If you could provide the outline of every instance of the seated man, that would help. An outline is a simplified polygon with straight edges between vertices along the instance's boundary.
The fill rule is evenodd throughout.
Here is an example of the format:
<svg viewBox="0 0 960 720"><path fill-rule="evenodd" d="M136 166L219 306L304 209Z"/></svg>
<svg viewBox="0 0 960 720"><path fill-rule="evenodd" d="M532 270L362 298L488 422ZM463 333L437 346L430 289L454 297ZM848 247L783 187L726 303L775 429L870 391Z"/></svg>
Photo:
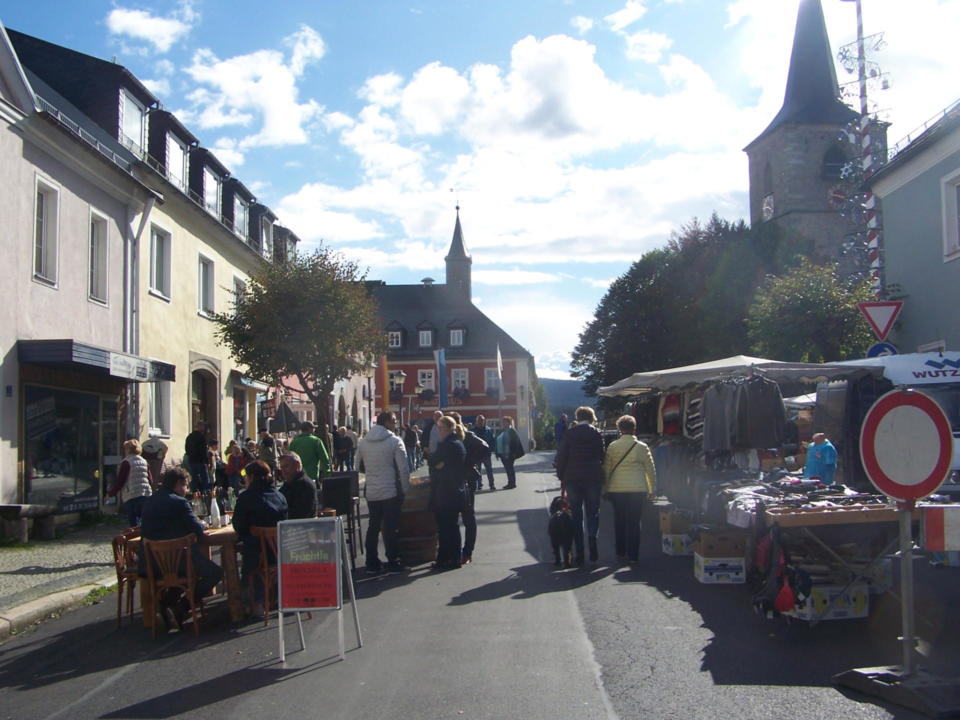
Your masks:
<svg viewBox="0 0 960 720"><path fill-rule="evenodd" d="M141 522L141 536L147 540L170 540L194 533L199 541L203 538L204 527L195 515L185 496L191 477L183 467L173 467L161 475L159 491L148 499L143 508ZM195 601L199 600L209 594L223 576L223 570L201 552L196 542L191 549L191 557L196 577L195 584ZM187 598L168 593L159 601L162 617L169 627L174 623L181 625L189 610ZM140 574L147 575L145 557L141 555Z"/></svg>
<svg viewBox="0 0 960 720"><path fill-rule="evenodd" d="M316 517L318 508L317 497L317 486L313 479L305 475L299 455L293 452L288 452L280 457L279 468L284 481L280 489L281 494L285 497L288 507L288 519L303 519Z"/></svg>
<svg viewBox="0 0 960 720"><path fill-rule="evenodd" d="M288 507L286 499L274 486L270 467L264 461L257 461L245 466L245 473L248 483L247 489L242 492L238 498L235 506L232 523L242 542L242 568L243 580L246 588L252 573L257 570L260 558L260 540L251 534L250 527L275 527L279 521L287 519ZM264 590L258 576L252 575L255 579L254 586L254 597L250 599L254 614L259 614L257 606L262 603ZM271 564L275 563L275 558L271 558Z"/></svg>

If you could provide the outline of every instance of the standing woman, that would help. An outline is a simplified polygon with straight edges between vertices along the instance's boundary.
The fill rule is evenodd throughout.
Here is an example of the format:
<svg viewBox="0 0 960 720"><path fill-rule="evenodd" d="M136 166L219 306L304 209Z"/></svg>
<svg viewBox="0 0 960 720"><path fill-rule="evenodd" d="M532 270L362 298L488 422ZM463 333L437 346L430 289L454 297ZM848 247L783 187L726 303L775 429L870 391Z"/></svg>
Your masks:
<svg viewBox="0 0 960 720"><path fill-rule="evenodd" d="M597 539L599 530L599 509L604 475L603 471L604 445L601 433L593 424L597 419L591 407L581 406L575 412L576 423L565 432L556 459L557 472L571 507L574 526L575 562L579 565L584 565L584 519L586 523L586 533L589 543L589 555L591 563L598 559Z"/></svg>
<svg viewBox="0 0 960 720"><path fill-rule="evenodd" d="M135 439L129 439L123 445L125 456L119 467L116 480L106 495L111 497L119 493L128 515L129 527L140 527L142 511L147 499L153 494L153 477L147 461L142 457L142 450L139 441Z"/></svg>
<svg viewBox="0 0 960 720"><path fill-rule="evenodd" d="M438 553L433 568L439 570L447 570L461 567L461 539L459 525L459 515L465 505L465 464L466 450L462 441L455 434L458 426L453 417L441 416L435 423L438 439L436 450L428 455L431 481L430 509L434 512L438 528Z"/></svg>
<svg viewBox="0 0 960 720"><path fill-rule="evenodd" d="M618 562L638 562L642 512L648 493L654 493L656 473L652 455L647 445L636 438L636 421L632 416L624 415L618 419L617 424L621 436L608 447L603 465L605 478L603 492L613 505L614 513L615 549Z"/></svg>
<svg viewBox="0 0 960 720"><path fill-rule="evenodd" d="M513 427L513 417L505 416L502 420L504 428L496 438L496 452L504 467L508 481L503 489L511 489L516 488L516 476L514 468L514 462L525 454L519 435Z"/></svg>

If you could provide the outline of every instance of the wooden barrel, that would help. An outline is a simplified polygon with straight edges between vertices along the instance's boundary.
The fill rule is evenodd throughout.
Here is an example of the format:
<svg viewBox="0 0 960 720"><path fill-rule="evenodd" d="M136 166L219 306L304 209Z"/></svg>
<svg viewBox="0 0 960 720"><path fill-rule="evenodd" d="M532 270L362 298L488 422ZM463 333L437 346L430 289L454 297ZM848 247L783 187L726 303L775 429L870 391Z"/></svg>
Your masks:
<svg viewBox="0 0 960 720"><path fill-rule="evenodd" d="M417 485L412 485L404 500L399 526L399 545L400 555L406 563L414 565L435 561L437 547L437 528L433 512L429 510L429 501L430 489L429 482Z"/></svg>

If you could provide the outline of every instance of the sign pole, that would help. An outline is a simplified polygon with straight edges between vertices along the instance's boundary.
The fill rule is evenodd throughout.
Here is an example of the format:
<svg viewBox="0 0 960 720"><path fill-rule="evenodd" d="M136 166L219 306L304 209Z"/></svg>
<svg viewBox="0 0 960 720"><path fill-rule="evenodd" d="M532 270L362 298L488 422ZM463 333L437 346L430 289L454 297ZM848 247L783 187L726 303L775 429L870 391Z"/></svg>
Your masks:
<svg viewBox="0 0 960 720"><path fill-rule="evenodd" d="M912 511L914 507L914 501L899 503L899 526L901 553L900 566L903 665L905 676L910 677L916 673L914 588L913 567Z"/></svg>
<svg viewBox="0 0 960 720"><path fill-rule="evenodd" d="M341 545L341 554L343 569L343 577L347 579L350 598L352 608L359 647L363 646L361 630L352 574L348 565L347 554L348 551L343 530L341 521L340 539Z"/></svg>

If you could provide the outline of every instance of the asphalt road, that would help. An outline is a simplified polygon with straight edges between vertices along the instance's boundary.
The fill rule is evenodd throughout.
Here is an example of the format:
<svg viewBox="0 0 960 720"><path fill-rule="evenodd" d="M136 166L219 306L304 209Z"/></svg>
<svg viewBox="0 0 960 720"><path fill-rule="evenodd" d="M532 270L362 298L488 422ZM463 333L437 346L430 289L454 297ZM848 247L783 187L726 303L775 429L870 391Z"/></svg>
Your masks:
<svg viewBox="0 0 960 720"><path fill-rule="evenodd" d="M913 718L919 715L840 693L830 683L831 674L848 668L898 662L899 607L891 595L884 598L867 620L822 623L817 628L760 619L750 611L749 593L741 586L702 586L693 579L690 559L663 556L656 548L656 526L651 522L638 568L613 568L608 509L604 509L600 562L591 568L554 571L546 531L546 506L559 487L544 453L523 459L517 490L481 494L477 500L480 534L472 565L439 575L419 568L408 574L369 578L359 570L356 585L364 646L358 649L349 604L345 616L346 660L338 660L336 614L318 613L304 622L307 650L300 651L293 617L286 619L287 664L279 664L277 622L230 626L223 606L213 605L201 637L175 633L153 640L138 623L116 630L114 597L51 621L0 646L0 718L269 718L616 718ZM956 607L958 570L924 571L920 570L920 626L930 667L951 668L959 657L956 623L948 622L948 608Z"/></svg>

